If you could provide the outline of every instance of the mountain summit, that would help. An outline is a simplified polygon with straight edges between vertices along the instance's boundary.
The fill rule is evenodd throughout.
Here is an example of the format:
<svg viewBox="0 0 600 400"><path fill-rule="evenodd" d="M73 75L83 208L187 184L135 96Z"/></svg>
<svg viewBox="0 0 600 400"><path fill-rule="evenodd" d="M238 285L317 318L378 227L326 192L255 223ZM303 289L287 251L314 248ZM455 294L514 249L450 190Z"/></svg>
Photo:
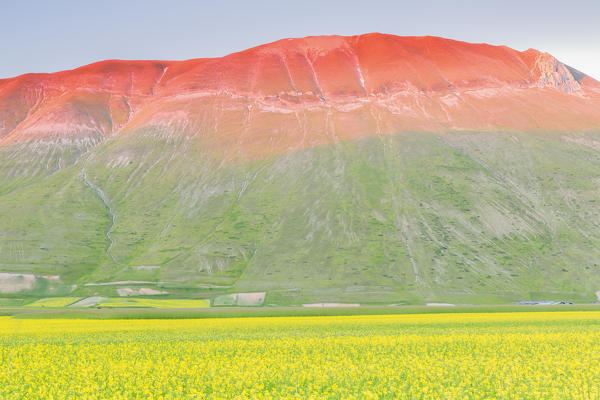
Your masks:
<svg viewBox="0 0 600 400"><path fill-rule="evenodd" d="M521 52L502 46L467 43L435 37L402 37L380 34L368 34L353 37L330 36L283 40L219 58L175 62L155 61L107 61L53 74L30 74L0 81L0 144L43 139L53 139L96 142L112 135L132 130L149 128L208 137L217 145L253 158L365 135L413 131L437 132L482 130L491 131L566 131L594 129L600 126L600 83L560 62L552 56L532 49ZM231 141L238 143L233 150Z"/></svg>
<svg viewBox="0 0 600 400"><path fill-rule="evenodd" d="M427 302L484 303L536 300L594 301L600 289L600 211L598 199L600 168L600 83L543 52L461 42L435 37L401 37L379 34L346 37L332 36L282 40L220 58L179 61L105 61L54 74L29 74L0 81L0 294L8 296L92 296L96 298L134 295L212 298L215 305L249 298L279 305L325 302L420 304Z"/></svg>

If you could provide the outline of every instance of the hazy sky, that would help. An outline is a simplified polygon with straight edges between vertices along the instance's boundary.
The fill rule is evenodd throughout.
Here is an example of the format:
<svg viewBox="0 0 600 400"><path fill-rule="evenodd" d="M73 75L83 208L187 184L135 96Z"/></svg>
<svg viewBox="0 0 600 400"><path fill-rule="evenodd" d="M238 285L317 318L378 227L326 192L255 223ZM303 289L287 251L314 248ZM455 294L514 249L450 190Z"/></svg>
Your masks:
<svg viewBox="0 0 600 400"><path fill-rule="evenodd" d="M562 61L600 80L600 0L532 0L472 1L450 0L439 1L417 0L404 1L384 0L241 0L237 1L219 0L0 0L0 78L31 72L51 72L75 67L104 59L162 59L171 60L219 56L283 38L328 34L352 35L373 32L380 32L401 35L432 35L467 41L507 45L522 51L531 47L550 52Z"/></svg>

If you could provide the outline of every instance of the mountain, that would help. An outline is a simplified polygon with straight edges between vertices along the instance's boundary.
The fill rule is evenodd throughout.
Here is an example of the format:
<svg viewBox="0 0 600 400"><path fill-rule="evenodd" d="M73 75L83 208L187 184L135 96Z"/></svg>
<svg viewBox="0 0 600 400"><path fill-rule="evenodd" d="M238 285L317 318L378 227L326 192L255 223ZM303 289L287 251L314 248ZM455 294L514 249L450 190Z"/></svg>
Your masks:
<svg viewBox="0 0 600 400"><path fill-rule="evenodd" d="M370 34L350 37L332 36L283 40L219 58L182 61L105 61L54 74L29 74L0 81L0 293L8 296L77 294L114 296L127 285L134 292L168 292L171 296L212 297L225 293L266 292L266 304L297 304L322 301L373 303L496 302L536 299L594 300L600 288L600 210L597 202L600 168L600 83L549 55L532 49L520 52L507 47L465 43L441 38Z"/></svg>

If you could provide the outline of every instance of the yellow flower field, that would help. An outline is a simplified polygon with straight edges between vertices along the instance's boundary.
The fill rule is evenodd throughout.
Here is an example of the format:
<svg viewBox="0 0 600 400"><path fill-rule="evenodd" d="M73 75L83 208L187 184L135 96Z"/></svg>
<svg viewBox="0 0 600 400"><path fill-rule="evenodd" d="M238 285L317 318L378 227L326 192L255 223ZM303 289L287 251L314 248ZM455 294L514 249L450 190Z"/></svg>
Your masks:
<svg viewBox="0 0 600 400"><path fill-rule="evenodd" d="M71 319L21 320L0 316L0 399L351 399L600 399L600 312L580 312L399 315L375 316L248 318L180 320L79 320Z"/></svg>
<svg viewBox="0 0 600 400"><path fill-rule="evenodd" d="M78 301L82 298L79 297L56 297L50 298L41 299L29 304L25 305L25 307L37 308L52 307L65 307Z"/></svg>

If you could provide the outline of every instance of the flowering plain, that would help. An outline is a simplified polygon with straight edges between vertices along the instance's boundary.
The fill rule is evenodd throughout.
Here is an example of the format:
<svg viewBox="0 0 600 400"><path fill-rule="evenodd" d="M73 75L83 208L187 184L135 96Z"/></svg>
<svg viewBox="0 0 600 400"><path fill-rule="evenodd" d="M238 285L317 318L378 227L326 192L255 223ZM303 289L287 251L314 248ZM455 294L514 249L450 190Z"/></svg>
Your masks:
<svg viewBox="0 0 600 400"><path fill-rule="evenodd" d="M180 320L104 320L0 318L0 399L268 399L273 398L312 399L597 399L600 395L600 313L591 311L576 312L539 312L391 315L377 316L242 318Z"/></svg>

